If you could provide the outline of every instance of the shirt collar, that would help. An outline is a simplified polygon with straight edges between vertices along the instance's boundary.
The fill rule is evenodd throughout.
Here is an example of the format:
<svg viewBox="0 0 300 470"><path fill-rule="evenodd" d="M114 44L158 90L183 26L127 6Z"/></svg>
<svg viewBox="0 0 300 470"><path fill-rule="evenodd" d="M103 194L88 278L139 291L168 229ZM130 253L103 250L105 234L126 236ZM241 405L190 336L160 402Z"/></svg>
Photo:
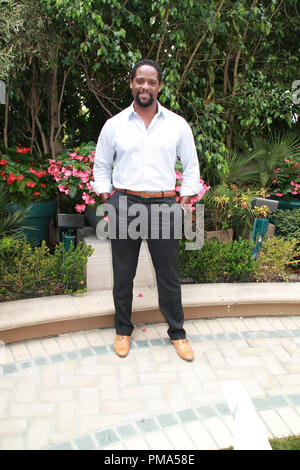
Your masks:
<svg viewBox="0 0 300 470"><path fill-rule="evenodd" d="M130 118L136 115L138 115L137 114L134 109L134 102L132 102L132 103L128 108L128 118ZM159 118L160 115L165 116L165 108L160 104L158 100L157 99L158 110L157 114Z"/></svg>

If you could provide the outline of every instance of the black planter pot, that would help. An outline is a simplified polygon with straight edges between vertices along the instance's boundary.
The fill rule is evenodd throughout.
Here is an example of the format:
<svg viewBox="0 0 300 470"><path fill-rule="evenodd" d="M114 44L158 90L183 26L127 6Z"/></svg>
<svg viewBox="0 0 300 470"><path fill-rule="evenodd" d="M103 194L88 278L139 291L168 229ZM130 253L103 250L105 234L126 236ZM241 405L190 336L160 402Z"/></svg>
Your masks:
<svg viewBox="0 0 300 470"><path fill-rule="evenodd" d="M56 220L57 226L58 227L62 229L74 229L81 228L84 226L85 216L82 214L63 214L59 213L61 214L57 214Z"/></svg>

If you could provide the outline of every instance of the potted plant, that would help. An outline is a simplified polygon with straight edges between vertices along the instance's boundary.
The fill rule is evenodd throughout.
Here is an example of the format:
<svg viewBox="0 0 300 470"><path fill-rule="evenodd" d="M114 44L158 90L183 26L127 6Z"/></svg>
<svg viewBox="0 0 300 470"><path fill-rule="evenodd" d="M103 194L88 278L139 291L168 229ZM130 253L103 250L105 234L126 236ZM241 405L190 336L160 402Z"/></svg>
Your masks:
<svg viewBox="0 0 300 470"><path fill-rule="evenodd" d="M251 202L258 197L265 197L266 191L263 189L256 191L250 188L241 189L235 184L229 184L224 183L217 186L204 196L205 212L205 226L204 239L209 240L215 238L223 242L228 242L235 238L248 236L253 224L255 218L265 216L270 210L264 206L258 207L256 206L252 207Z"/></svg>
<svg viewBox="0 0 300 470"><path fill-rule="evenodd" d="M9 213L6 207L7 206L8 192L7 188L4 182L0 180L0 239L9 236L15 239L19 239L24 237L24 229L26 229L24 222L28 214L28 209L23 210L19 210L13 213Z"/></svg>
<svg viewBox="0 0 300 470"><path fill-rule="evenodd" d="M256 137L253 142L252 148L247 154L250 159L247 171L241 175L242 180L252 187L261 188L261 187L269 189L273 184L274 178L277 174L273 172L284 163L284 159L290 159L292 155L299 160L299 148L300 140L294 132L289 131L281 134L271 134L267 137ZM282 179L286 179L284 175ZM277 178L280 180L281 176Z"/></svg>
<svg viewBox="0 0 300 470"><path fill-rule="evenodd" d="M91 186L90 181L93 180L93 168L95 152L95 144L91 142L87 144L83 143L80 147L72 151L68 150L49 160L48 174L53 178L59 193L58 225L66 226L69 222L70 226L77 227L82 226L85 216L91 221L95 216L98 205L102 203L100 197L96 195ZM93 211L88 211L90 207Z"/></svg>
<svg viewBox="0 0 300 470"><path fill-rule="evenodd" d="M178 156L177 159L174 169L175 169L176 180L175 193L176 191L175 199L178 203L180 199L180 191L183 177L182 175L183 169L180 160ZM205 193L210 190L210 186L209 186L200 178L201 189L200 189L199 193L193 196L190 203L189 208L192 211L196 210L195 209L195 204L199 203L202 199Z"/></svg>
<svg viewBox="0 0 300 470"><path fill-rule="evenodd" d="M17 149L8 149L0 158L0 178L5 183L8 193L8 200L6 206L7 211L11 213L22 210L28 209L28 214L24 222L27 227L24 232L28 240L35 245L39 245L42 240L46 240L48 236L49 225L51 216L55 215L57 208L57 190L50 176L47 172L48 164L48 160L41 159L39 155L32 154L30 148L23 147L17 147Z"/></svg>
<svg viewBox="0 0 300 470"><path fill-rule="evenodd" d="M95 153L95 144L91 142L88 144L83 144L73 152L67 151L57 156L56 159L50 159L48 171L55 181L60 195L60 206L67 208L68 212L81 214L85 214L88 221L91 226L95 227L98 220L96 216L96 209L102 203L100 198L93 190L90 181L93 180L93 168ZM180 194L180 189L182 178L182 167L178 158L175 166L176 182L176 195L175 199L179 202ZM199 180L202 186L200 192L192 198L190 209L194 211L194 206L202 197L209 188L203 180Z"/></svg>
<svg viewBox="0 0 300 470"><path fill-rule="evenodd" d="M270 189L271 197L277 199L279 202L279 209L287 209L300 208L300 152L287 157L283 157L280 166L274 169L274 177Z"/></svg>

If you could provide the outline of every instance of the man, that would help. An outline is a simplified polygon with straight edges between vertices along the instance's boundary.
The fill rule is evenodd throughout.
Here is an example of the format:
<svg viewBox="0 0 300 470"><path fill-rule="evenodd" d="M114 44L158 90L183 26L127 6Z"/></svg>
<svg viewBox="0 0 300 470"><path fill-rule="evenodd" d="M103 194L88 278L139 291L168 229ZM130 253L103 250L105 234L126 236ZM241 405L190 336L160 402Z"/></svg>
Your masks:
<svg viewBox="0 0 300 470"><path fill-rule="evenodd" d="M105 204L111 204L116 210L118 218L122 219L120 208L125 197L129 208L138 203L149 215L148 220L151 226L150 210L158 204L167 204L171 209L177 204L174 198L176 177L174 169L176 158L180 157L183 168L183 179L181 189L180 205L189 204L192 197L200 191L200 171L192 131L187 123L183 118L161 106L157 99L162 86L162 71L158 64L150 60L142 60L133 67L130 80L133 99L132 105L107 121L103 127L98 140L95 157L93 187ZM174 235L174 222L170 218L171 234L167 239L161 236L162 226L159 227L160 233L159 237L151 237L148 230L147 242L156 274L160 308L169 326L168 332L170 339L180 357L191 362L194 357L193 351L187 340L183 327L184 319L181 298L181 287L177 271L177 262L179 241ZM119 357L126 357L129 351L131 335L133 328L131 321L132 293L133 281L136 271L142 238L131 237L128 230L125 238L118 235L111 240L114 280L113 292L115 307L115 319L116 337L114 343L114 350ZM114 155L115 157L112 182L111 171ZM131 221L127 211L127 225ZM115 192L111 195L113 188Z"/></svg>

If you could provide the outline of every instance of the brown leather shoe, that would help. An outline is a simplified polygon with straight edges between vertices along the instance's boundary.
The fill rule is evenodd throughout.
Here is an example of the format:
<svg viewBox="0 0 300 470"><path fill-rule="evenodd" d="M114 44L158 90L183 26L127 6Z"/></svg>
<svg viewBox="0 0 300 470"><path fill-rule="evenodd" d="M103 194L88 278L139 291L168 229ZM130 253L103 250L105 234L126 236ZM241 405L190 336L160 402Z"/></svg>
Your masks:
<svg viewBox="0 0 300 470"><path fill-rule="evenodd" d="M193 349L187 341L186 339L181 339L177 340L171 340L171 342L175 347L177 354L183 359L187 361L193 361L194 357Z"/></svg>
<svg viewBox="0 0 300 470"><path fill-rule="evenodd" d="M119 357L125 357L128 355L130 348L130 344L131 336L125 336L119 335L117 334L113 345L116 353Z"/></svg>

